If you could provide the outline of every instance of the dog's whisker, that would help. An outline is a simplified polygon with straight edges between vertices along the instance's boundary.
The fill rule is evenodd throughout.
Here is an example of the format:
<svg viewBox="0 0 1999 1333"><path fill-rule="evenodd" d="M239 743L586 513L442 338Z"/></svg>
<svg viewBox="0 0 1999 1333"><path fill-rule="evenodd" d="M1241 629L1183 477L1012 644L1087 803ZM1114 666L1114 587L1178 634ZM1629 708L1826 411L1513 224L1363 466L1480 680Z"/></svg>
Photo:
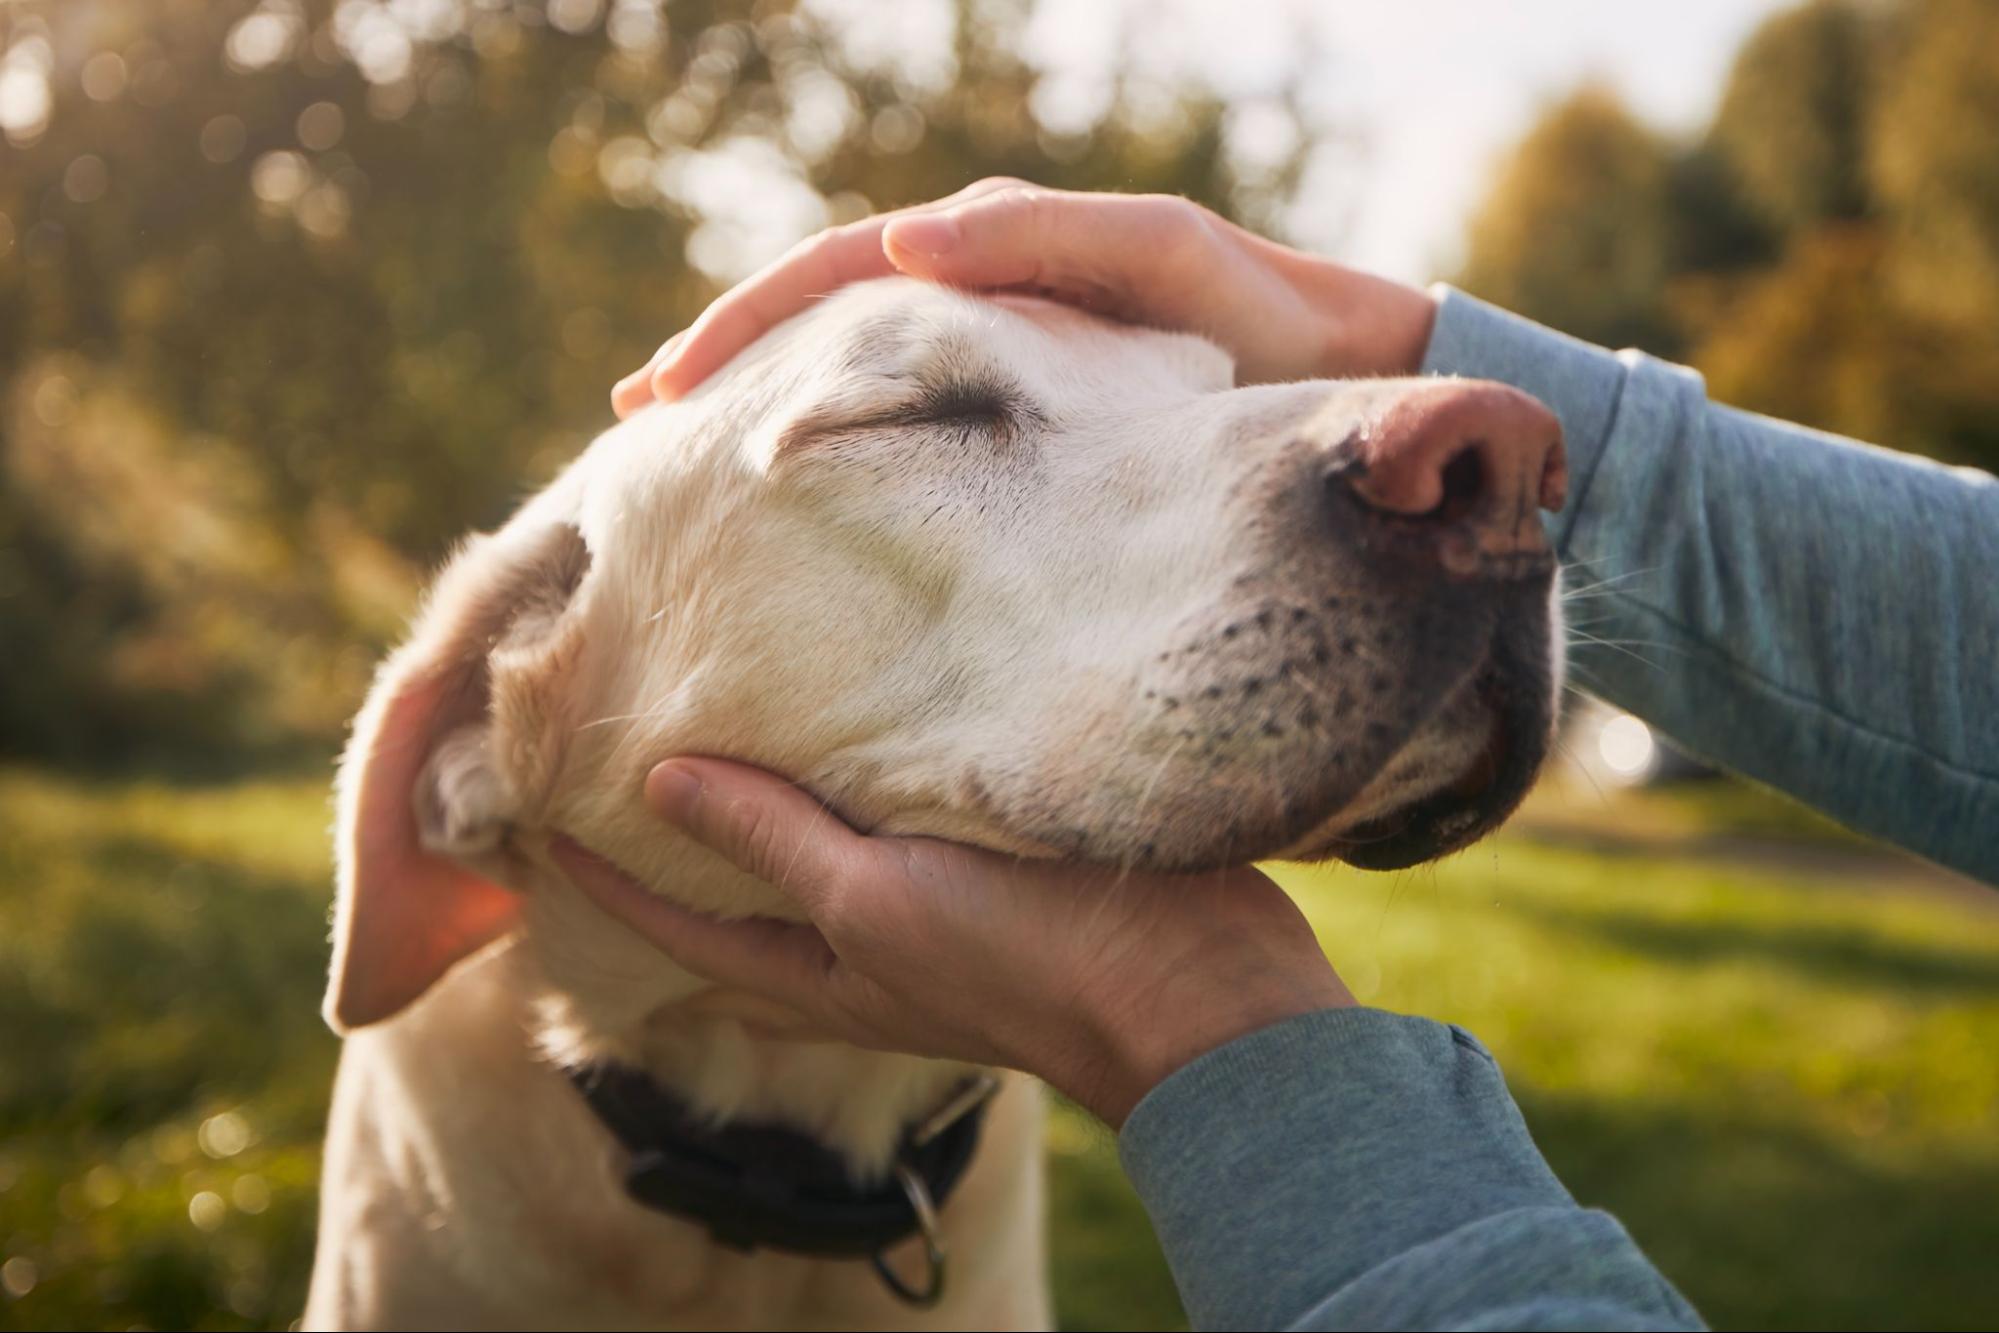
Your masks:
<svg viewBox="0 0 1999 1333"><path fill-rule="evenodd" d="M1654 565L1604 577L1572 589L1565 587L1560 598L1565 606L1570 601L1606 593L1616 585L1662 569L1664 565Z"/></svg>
<svg viewBox="0 0 1999 1333"><path fill-rule="evenodd" d="M1678 651L1685 651L1674 644L1659 642L1607 640L1581 631L1575 631L1571 646L1578 642L1618 652L1654 670L1662 669L1662 664L1651 659L1636 651L1634 647L1655 647Z"/></svg>
<svg viewBox="0 0 1999 1333"><path fill-rule="evenodd" d="M1560 734L1556 734L1552 739L1553 746L1569 763L1574 770L1580 773L1590 785L1595 793L1600 804L1609 806L1609 798L1597 780L1591 768Z"/></svg>

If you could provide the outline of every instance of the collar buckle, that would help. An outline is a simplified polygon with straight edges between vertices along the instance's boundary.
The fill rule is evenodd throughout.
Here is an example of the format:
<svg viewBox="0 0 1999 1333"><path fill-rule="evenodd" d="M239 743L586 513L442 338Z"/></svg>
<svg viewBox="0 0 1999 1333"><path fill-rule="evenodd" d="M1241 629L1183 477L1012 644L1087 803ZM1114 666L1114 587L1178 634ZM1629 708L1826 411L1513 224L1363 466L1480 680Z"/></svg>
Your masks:
<svg viewBox="0 0 1999 1333"><path fill-rule="evenodd" d="M567 1071L578 1092L628 1154L623 1180L629 1197L646 1207L702 1225L719 1244L746 1251L767 1248L826 1258L867 1258L891 1294L917 1308L932 1308L943 1298L948 1256L938 1211L971 1164L987 1105L1000 1087L996 1077L982 1072L959 1084L941 1107L905 1131L891 1168L892 1182L860 1187L852 1182L844 1157L806 1134L778 1126L747 1121L714 1125L646 1075L626 1067L601 1065ZM906 1282L884 1259L888 1249L912 1237L921 1238L924 1270L918 1283Z"/></svg>
<svg viewBox="0 0 1999 1333"><path fill-rule="evenodd" d="M877 1250L870 1257L872 1267L885 1286L900 1300L918 1308L931 1309L941 1302L946 1284L948 1254L935 1206L923 1178L905 1162L898 1161L893 1172L917 1218L924 1252L925 1272L921 1287L911 1287L887 1262L885 1250Z"/></svg>
<svg viewBox="0 0 1999 1333"><path fill-rule="evenodd" d="M921 1287L911 1287L888 1263L883 1249L870 1256L874 1271L893 1295L913 1307L928 1309L940 1304L946 1288L948 1253L936 1207L923 1175L912 1165L909 1158L973 1112L982 1110L999 1089L998 1079L989 1073L981 1073L966 1081L943 1106L909 1132L893 1171L917 1220L925 1257L925 1273Z"/></svg>

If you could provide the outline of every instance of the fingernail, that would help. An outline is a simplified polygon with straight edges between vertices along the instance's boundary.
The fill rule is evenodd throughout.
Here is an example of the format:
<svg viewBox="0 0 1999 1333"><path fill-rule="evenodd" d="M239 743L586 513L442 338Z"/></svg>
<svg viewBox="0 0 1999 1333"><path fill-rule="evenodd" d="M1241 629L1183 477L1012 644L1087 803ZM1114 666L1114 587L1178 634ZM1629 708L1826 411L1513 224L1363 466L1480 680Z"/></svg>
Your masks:
<svg viewBox="0 0 1999 1333"><path fill-rule="evenodd" d="M703 784L696 774L678 763L667 761L654 767L647 776L645 792L648 803L657 814L675 822L682 822L689 816L703 789Z"/></svg>
<svg viewBox="0 0 1999 1333"><path fill-rule="evenodd" d="M960 229L956 219L943 215L918 215L894 221L885 229L884 236L889 245L933 258L941 257L954 250L960 239Z"/></svg>

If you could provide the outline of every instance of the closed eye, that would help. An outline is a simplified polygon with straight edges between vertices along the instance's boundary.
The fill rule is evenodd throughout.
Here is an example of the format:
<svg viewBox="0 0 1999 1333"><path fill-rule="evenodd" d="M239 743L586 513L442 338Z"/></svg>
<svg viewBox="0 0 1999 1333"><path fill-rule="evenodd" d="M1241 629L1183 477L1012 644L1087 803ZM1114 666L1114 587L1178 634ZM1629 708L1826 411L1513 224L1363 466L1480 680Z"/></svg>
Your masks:
<svg viewBox="0 0 1999 1333"><path fill-rule="evenodd" d="M988 378L956 378L919 386L901 402L866 413L830 415L813 413L787 427L777 443L780 456L832 438L899 429L948 428L961 433L975 433L997 443L1006 443L1022 426L1043 422L1043 415L1017 388L1003 380Z"/></svg>
<svg viewBox="0 0 1999 1333"><path fill-rule="evenodd" d="M1017 396L996 384L973 381L955 381L926 388L919 397L893 414L891 420L900 423L970 425L1002 430L1014 424L1019 405Z"/></svg>

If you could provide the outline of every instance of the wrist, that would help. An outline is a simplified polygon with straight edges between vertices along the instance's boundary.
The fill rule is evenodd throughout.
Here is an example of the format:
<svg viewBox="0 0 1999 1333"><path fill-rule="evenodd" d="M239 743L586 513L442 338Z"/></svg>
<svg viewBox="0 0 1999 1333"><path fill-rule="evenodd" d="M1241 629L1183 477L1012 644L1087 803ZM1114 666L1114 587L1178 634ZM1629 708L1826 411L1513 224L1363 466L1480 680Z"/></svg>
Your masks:
<svg viewBox="0 0 1999 1333"><path fill-rule="evenodd" d="M1100 1026L1095 1057L1073 1087L1056 1086L1114 1129L1120 1129L1132 1110L1153 1088L1193 1061L1238 1039L1294 1017L1333 1008L1355 1007L1357 1003L1330 966L1323 965L1287 978L1264 978L1249 986L1197 985L1180 997L1134 1005Z"/></svg>
<svg viewBox="0 0 1999 1333"><path fill-rule="evenodd" d="M1316 257L1303 256L1314 272L1301 284L1323 327L1320 374L1330 377L1377 376L1413 376L1421 371L1437 317L1438 303L1427 291Z"/></svg>

